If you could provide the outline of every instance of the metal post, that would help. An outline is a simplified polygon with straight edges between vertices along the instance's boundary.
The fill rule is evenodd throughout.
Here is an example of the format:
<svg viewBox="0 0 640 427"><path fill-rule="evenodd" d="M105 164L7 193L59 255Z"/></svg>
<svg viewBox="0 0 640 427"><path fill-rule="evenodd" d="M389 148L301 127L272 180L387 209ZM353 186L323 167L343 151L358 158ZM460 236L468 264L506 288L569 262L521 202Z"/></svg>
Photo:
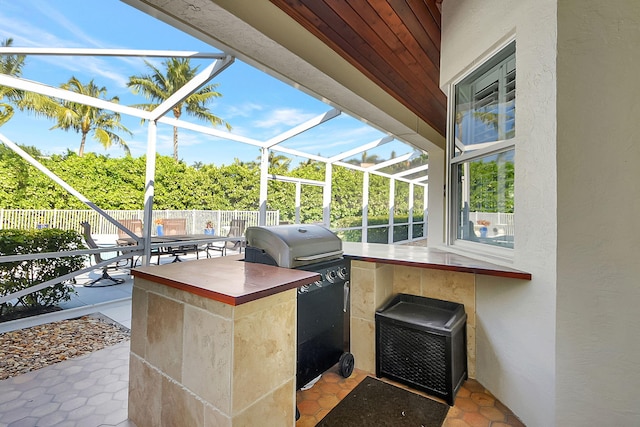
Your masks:
<svg viewBox="0 0 640 427"><path fill-rule="evenodd" d="M410 183L409 185L408 216L408 240L411 241L413 240L413 221L414 199L414 183Z"/></svg>
<svg viewBox="0 0 640 427"><path fill-rule="evenodd" d="M363 176L363 180L362 213L362 231L361 242L366 243L368 242L368 215L369 193L370 179L369 172L364 172Z"/></svg>
<svg viewBox="0 0 640 427"><path fill-rule="evenodd" d="M389 185L389 221L388 240L388 244L393 244L394 226L394 217L395 195L395 179L391 178Z"/></svg>
<svg viewBox="0 0 640 427"><path fill-rule="evenodd" d="M261 148L260 180L259 203L259 226L265 226L266 224L267 198L268 194L268 170L269 164L268 160L269 148Z"/></svg>
<svg viewBox="0 0 640 427"><path fill-rule="evenodd" d="M428 192L429 188L427 183L425 186L424 184L424 190L423 199L424 197L423 206L423 211L422 215L423 219L423 237L428 237L428 199L429 201Z"/></svg>
<svg viewBox="0 0 640 427"><path fill-rule="evenodd" d="M155 175L156 155L157 125L156 121L149 121L148 130L148 140L146 158L146 171L143 222L143 237L144 241L143 260L143 265L150 265L151 248L150 245L151 239L153 203Z"/></svg>
<svg viewBox="0 0 640 427"><path fill-rule="evenodd" d="M332 191L332 163L326 163L325 174L325 184L323 190L323 222L326 227L330 228L331 197Z"/></svg>
<svg viewBox="0 0 640 427"><path fill-rule="evenodd" d="M295 183L296 187L295 202L295 224L300 224L301 218L301 182L299 181Z"/></svg>

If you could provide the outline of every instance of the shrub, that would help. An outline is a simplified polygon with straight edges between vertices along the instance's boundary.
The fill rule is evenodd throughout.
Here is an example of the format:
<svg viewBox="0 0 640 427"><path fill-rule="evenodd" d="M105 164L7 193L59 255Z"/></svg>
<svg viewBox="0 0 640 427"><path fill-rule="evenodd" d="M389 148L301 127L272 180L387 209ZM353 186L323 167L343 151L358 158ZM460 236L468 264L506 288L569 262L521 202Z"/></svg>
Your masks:
<svg viewBox="0 0 640 427"><path fill-rule="evenodd" d="M0 263L0 296L4 296L56 278L81 269L85 263L86 255L28 260ZM0 255L17 255L64 251L84 249L81 237L77 232L57 229L27 230L5 229L0 231ZM0 303L0 317L8 313L17 311L21 308L25 310L32 310L47 307L51 307L62 301L68 301L74 291L73 287L66 283L59 283L33 293L18 298L13 302Z"/></svg>

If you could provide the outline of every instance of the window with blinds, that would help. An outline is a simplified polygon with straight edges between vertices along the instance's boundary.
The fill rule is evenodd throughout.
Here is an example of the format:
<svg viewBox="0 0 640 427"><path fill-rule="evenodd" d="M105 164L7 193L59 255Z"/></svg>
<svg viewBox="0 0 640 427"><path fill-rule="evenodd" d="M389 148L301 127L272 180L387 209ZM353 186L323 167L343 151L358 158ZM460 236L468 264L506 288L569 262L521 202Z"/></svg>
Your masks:
<svg viewBox="0 0 640 427"><path fill-rule="evenodd" d="M482 250L488 250L487 244L497 250L511 249L515 248L514 207L516 142L515 115L516 89L516 73L515 40L452 87L451 98L454 103L453 114L450 118L453 131L448 137L449 149L449 191L448 195L450 208L449 227L449 244L475 245L483 243Z"/></svg>
<svg viewBox="0 0 640 427"><path fill-rule="evenodd" d="M455 96L455 124L454 128L456 143L457 154L483 147L485 143L505 140L515 137L515 101L516 95L515 44L488 64L480 68L456 85Z"/></svg>

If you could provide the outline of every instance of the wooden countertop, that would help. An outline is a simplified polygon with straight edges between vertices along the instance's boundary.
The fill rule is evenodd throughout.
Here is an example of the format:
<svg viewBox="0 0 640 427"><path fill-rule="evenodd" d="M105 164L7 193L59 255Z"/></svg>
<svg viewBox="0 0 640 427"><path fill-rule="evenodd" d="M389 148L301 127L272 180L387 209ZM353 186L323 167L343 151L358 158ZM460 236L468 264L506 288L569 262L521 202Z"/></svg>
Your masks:
<svg viewBox="0 0 640 427"><path fill-rule="evenodd" d="M354 260L392 264L470 273L527 280L531 280L531 274L526 272L503 266L470 258L460 255L431 248L415 246L378 244L374 243L357 243L343 242L343 251L346 256Z"/></svg>
<svg viewBox="0 0 640 427"><path fill-rule="evenodd" d="M314 282L320 278L319 274L307 271L277 267L243 261L244 254L156 266L139 267L131 270L133 276L159 283L231 305L238 305ZM492 276L531 280L531 274L518 270L431 248L411 246L344 242L343 249L345 256L354 260L472 273Z"/></svg>
<svg viewBox="0 0 640 427"><path fill-rule="evenodd" d="M312 283L320 278L319 274L307 271L282 268L261 264L243 262L243 254L192 261L172 263L158 266L150 266L140 267L130 270L133 276L159 283L231 305L235 306L304 285Z"/></svg>

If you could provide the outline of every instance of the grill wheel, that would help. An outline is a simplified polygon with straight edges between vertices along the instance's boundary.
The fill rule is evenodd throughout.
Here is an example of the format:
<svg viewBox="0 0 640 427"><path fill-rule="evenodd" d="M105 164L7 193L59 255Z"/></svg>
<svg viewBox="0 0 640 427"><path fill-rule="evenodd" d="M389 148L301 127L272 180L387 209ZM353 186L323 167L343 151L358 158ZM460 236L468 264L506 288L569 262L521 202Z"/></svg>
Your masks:
<svg viewBox="0 0 640 427"><path fill-rule="evenodd" d="M347 378L351 375L354 369L354 356L349 352L345 352L340 356L339 363L339 372L342 377Z"/></svg>

